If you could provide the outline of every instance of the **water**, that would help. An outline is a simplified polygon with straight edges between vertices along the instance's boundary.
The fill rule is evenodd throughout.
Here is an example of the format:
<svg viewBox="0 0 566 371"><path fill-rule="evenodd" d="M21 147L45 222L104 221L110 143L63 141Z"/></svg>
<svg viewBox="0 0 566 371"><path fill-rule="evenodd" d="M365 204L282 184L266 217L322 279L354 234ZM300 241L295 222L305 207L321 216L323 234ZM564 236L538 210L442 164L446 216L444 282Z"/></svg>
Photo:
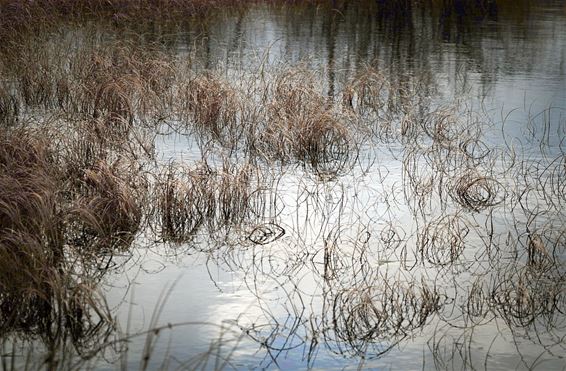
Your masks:
<svg viewBox="0 0 566 371"><path fill-rule="evenodd" d="M416 369L445 368L563 368L566 364L561 356L564 315L556 313L558 326L553 335L531 324L524 327L507 323L506 305L513 307L513 297L498 298L494 292L502 282L515 287L518 276L498 281L498 273L487 279L494 268L503 273L512 255L502 250L493 256L485 250L487 213L439 211L426 207L428 215L421 219L403 203L403 150L395 154L373 148L366 150L373 161L368 172L361 174L359 166L350 175L322 185L301 171L286 170L276 189L280 210L274 219L287 233L279 240L266 245L221 244L204 254L189 246L179 246L174 258L166 259L158 247L140 261L159 262L159 273L142 272L122 287L133 292L118 311L122 323L129 318L136 331L148 326L154 304L165 303L157 323L195 322L163 334L151 358L158 363L165 351L176 360L191 359L221 336L219 329L198 323L214 323L232 328L236 332L222 339L228 343L217 352L230 355L228 366L238 368L308 368L338 369L359 367ZM275 9L259 6L240 14L226 16L208 26L196 47L175 38L175 47L192 57L194 65L225 71L257 71L300 62L323 72L325 89L331 96L340 89L340 85L365 65L372 64L397 84L410 83L411 76L424 77L425 90L439 103L457 99L485 112L494 123L496 135L482 138L489 147L502 145L501 117L505 117L505 140L523 139L528 128L540 135L541 115L528 126L528 118L549 108L553 118L548 118L550 152L559 153L566 90L565 49L566 24L562 3L543 3L516 14L502 13L494 18L443 21L428 14L416 14L398 24L388 19L381 19L354 5L333 12L325 9ZM360 298L356 294L343 302L339 298L363 287L359 279L375 289L374 304L385 307L387 284L407 281L411 287L427 281L441 292L438 311L418 325L398 330L377 327L383 334L368 332L366 340L348 342L335 326L342 325L341 331L363 325L363 317L339 312L338 304L348 306ZM415 246L422 237L422 224L431 219L444 232L446 215L467 231L464 252L447 267L445 256L432 255L422 266ZM471 282L482 284L483 305L475 317L469 313ZM164 140L158 147L164 158L176 158L183 151L184 139L174 143ZM502 239L513 223L496 220L495 245L507 246ZM500 204L494 208L495 218L515 218ZM124 297L123 290L113 289L106 294L112 303ZM133 359L139 359L137 352L144 339L131 345ZM559 297L558 313L564 309L562 282ZM166 299L158 299L170 286L172 291ZM213 368L214 350L205 368ZM243 339L235 346L229 336ZM523 154L530 151L529 143L524 143ZM563 220L562 212L553 215Z"/></svg>
<svg viewBox="0 0 566 371"><path fill-rule="evenodd" d="M416 168L407 168L408 151L391 142L385 147L370 146L361 152L365 156L350 174L322 184L300 169L289 168L276 176L277 212L265 220L279 224L286 232L279 240L263 245L254 245L244 240L251 226L235 226L236 242L209 242L148 251L126 273L141 267L143 271L125 283L120 273L116 279L120 283L106 293L109 301L117 306L119 322L131 321L133 333L147 327L155 305L164 304L157 324L193 322L162 334L152 354L151 368L158 365L165 353L177 362L194 359L199 352L208 352L209 363L178 363L182 366L212 368L224 362L216 353L229 357L225 366L234 368L337 369L364 367L383 369L485 368L494 369L564 369L564 283L547 276L530 276L521 247L513 247L517 239L525 241L526 215L511 206L512 193L523 181L531 186L535 179L516 180L502 169L507 164L478 162L476 170L491 173L500 184L494 207L479 211L461 209L452 199L432 188L412 200L425 206L414 206L406 198L409 180L405 171L417 170L426 179L438 170L417 153ZM550 154L561 157L566 97L566 27L564 6L559 2L543 2L521 10L503 9L495 16L444 19L419 10L401 19L382 18L354 4L335 10L296 7L276 9L259 5L236 15L225 15L198 31L189 28L172 39L173 47L188 55L196 68L216 69L226 74L266 72L287 64L301 64L321 72L325 91L332 96L365 65L372 65L395 83L408 88L416 77L436 105L457 100L483 114L493 123L479 138L487 148L505 150L504 141L522 144L519 155L546 164ZM564 242L562 238L564 215L560 209L550 213L556 222L554 227L541 215L534 224L551 234L563 274ZM515 300L530 277L541 281L532 290L559 290L551 299L528 301L537 293L531 290L524 306ZM164 160L181 157L186 141L165 139L157 145ZM437 243L439 249L461 248L455 259L442 252L426 253L416 247L425 240ZM428 315L420 306L427 286L434 287L439 294ZM144 337L132 343L130 356L137 365ZM544 306L531 324L521 323L519 309L527 314ZM465 237L461 242L441 237L455 228ZM145 264L157 264L158 272L144 271ZM392 318L374 317L380 309ZM546 143L548 151L541 154L540 143ZM192 43L182 41L186 35L193 35ZM191 162L190 154L182 160Z"/></svg>
<svg viewBox="0 0 566 371"><path fill-rule="evenodd" d="M416 8L400 17L371 10L353 3L332 8L324 6L253 6L237 12L222 12L204 24L191 21L171 29L142 25L120 35L111 28L99 30L106 37L158 40L177 58L187 62L194 71L212 70L238 86L250 76L267 81L285 66L299 66L315 73L324 95L338 102L345 84L371 66L401 92L427 109L456 106L450 113L458 117L444 132L463 152L430 137L407 141L394 125L391 136L380 134L380 129L365 135L358 157L337 177L318 176L307 165L260 162L266 173L256 194L264 205L254 218L212 232L203 227L189 243L171 244L158 241L153 231L143 231L126 255L114 258L117 267L106 275L100 288L116 317L120 336L131 336L124 366L158 368L313 369L532 369L565 369L564 338L566 331L564 176L564 143L566 124L566 7L562 1L541 1L528 5L504 6L481 17ZM174 132L174 123L161 129L155 140L158 165L176 161L192 166L202 158L202 139L195 134ZM219 166L223 155L241 159L247 155L215 145L207 155L212 167ZM93 367L113 369L120 355L108 351L106 358L93 361ZM547 252L533 257L527 251L536 237L542 240ZM269 231L263 243L253 243L259 227ZM473 194L461 190L465 186L474 187ZM542 258L544 269L532 261Z"/></svg>

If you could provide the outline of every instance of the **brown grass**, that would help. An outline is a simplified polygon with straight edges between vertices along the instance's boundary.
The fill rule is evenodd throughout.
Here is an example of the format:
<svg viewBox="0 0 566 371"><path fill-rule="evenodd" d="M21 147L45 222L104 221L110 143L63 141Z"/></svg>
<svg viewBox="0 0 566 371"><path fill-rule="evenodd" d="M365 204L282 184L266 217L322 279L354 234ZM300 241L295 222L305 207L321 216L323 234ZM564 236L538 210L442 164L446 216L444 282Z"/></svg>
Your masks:
<svg viewBox="0 0 566 371"><path fill-rule="evenodd" d="M439 296L437 292L430 288L424 282L420 285L414 284L406 284L400 281L389 282L387 277L381 277L385 281L379 285L348 289L338 293L334 299L332 310L334 324L333 328L338 339L350 345L353 351L360 355L364 355L369 351L373 358L386 352L414 329L422 327L432 315L440 309Z"/></svg>
<svg viewBox="0 0 566 371"><path fill-rule="evenodd" d="M442 266L449 265L457 261L461 256L466 246L466 237L470 230L466 222L461 216L456 214L443 216L429 223L420 236L419 241L419 250L423 257L429 262L434 265Z"/></svg>
<svg viewBox="0 0 566 371"><path fill-rule="evenodd" d="M201 226L206 225L210 233L226 226L238 226L253 216L250 199L256 190L254 182L259 181L256 169L251 164L235 165L224 159L220 168L212 168L205 162L189 167L173 163L166 167L158 177L155 187L156 191L157 205L155 212L158 233L163 240L178 243L189 241L193 239Z"/></svg>
<svg viewBox="0 0 566 371"><path fill-rule="evenodd" d="M111 165L99 162L91 169L86 169L81 180L81 189L79 195L70 208L68 216L69 220L77 225L78 231L72 231L79 234L75 237L80 247L93 248L99 252L104 250L111 251L120 247L129 246L141 225L143 194L139 191L144 189L141 184L130 183L141 179L124 179L123 174L128 174L132 172L118 162Z"/></svg>
<svg viewBox="0 0 566 371"><path fill-rule="evenodd" d="M17 123L20 111L20 105L18 99L14 95L7 92L4 86L0 86L0 127L6 127L13 126Z"/></svg>
<svg viewBox="0 0 566 371"><path fill-rule="evenodd" d="M237 123L237 99L235 90L225 81L209 73L198 75L192 78L182 86L179 101L181 105L180 110L184 119L190 124L194 125L199 133L205 137L209 135L215 140L229 146L236 140L238 136L235 131Z"/></svg>
<svg viewBox="0 0 566 371"><path fill-rule="evenodd" d="M3 191L0 195L0 292L0 331L2 338L15 331L24 331L28 334L40 336L50 346L57 347L68 335L75 347L80 348L83 333L91 331L91 335L105 333L111 323L107 308L97 298L97 292L88 282L88 278L75 275L77 267L68 267L65 253L67 220L65 205L60 198L59 173L46 139L32 131L16 130L12 132L2 132L0 150L0 183Z"/></svg>
<svg viewBox="0 0 566 371"><path fill-rule="evenodd" d="M205 164L190 169L171 163L159 176L156 187L158 200L156 210L158 214L159 233L165 241L180 242L192 239L199 228L207 218L213 216L216 208L212 185L212 170Z"/></svg>
<svg viewBox="0 0 566 371"><path fill-rule="evenodd" d="M340 110L326 97L322 93L316 82L316 76L301 68L282 70L276 76L269 91L270 95L266 102L267 112L265 128L259 134L261 143L264 147L263 151L276 159L298 159L318 175L331 177L343 173L348 170L357 153L356 143L352 129L353 124L350 115L346 112Z"/></svg>

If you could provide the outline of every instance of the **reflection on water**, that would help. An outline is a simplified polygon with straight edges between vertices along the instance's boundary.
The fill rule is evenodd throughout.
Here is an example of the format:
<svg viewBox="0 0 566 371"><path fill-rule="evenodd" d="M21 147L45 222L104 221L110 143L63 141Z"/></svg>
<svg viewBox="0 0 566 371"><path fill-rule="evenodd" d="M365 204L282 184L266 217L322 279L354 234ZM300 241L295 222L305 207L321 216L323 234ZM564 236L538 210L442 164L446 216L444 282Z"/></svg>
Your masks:
<svg viewBox="0 0 566 371"><path fill-rule="evenodd" d="M21 239L0 238L2 253L20 249L21 255L5 253L6 259L18 258L31 273L45 261L54 268L44 273L45 285L0 277L3 358L24 366L31 345L62 349L56 367L100 367L208 369L225 368L339 369L348 368L481 368L564 369L564 338L566 334L566 233L564 229L566 106L566 17L561 2L519 2L512 6L485 0L481 11L457 1L445 6L423 7L405 1L402 15L385 0L369 6L334 1L335 6L252 6L215 16L209 21L174 24L90 25L51 35L41 50L55 62L58 42L75 48L70 61L56 66L85 80L76 86L56 84L57 105L41 94L12 67L2 67L13 81L12 92L3 85L2 95L20 94L31 118L37 111L59 113L51 120L67 130L56 141L60 156L52 155L45 143L16 171L9 166L24 155L4 150L0 181L12 186L1 199L0 227ZM49 210L36 225L18 224L15 209L31 215ZM74 60L87 60L92 70L75 72ZM103 88L88 85L93 75L111 82ZM58 256L42 256L42 246L58 246ZM19 192L39 201L30 205L10 195ZM85 94L86 106L71 103L73 94ZM4 104L1 118L8 123L11 112ZM76 183L63 181L63 192L53 184L74 176ZM136 49L141 45L150 48L148 54ZM30 181L36 174L43 182ZM80 141L91 134L92 142Z"/></svg>
<svg viewBox="0 0 566 371"><path fill-rule="evenodd" d="M533 95L526 98L529 104L535 97L542 106L564 102L564 41L563 10L558 2L544 2L540 4L507 9L481 17L464 17L455 12L414 9L410 14L403 13L399 20L374 13L367 8L348 3L334 10L322 8L297 9L284 7L278 10L257 7L234 16L226 16L216 23L202 29L193 30L189 28L186 32L203 38L188 45L181 36L170 41L178 48L190 50L196 64L208 68L220 66L238 69L255 67L262 63L284 64L304 61L325 71L327 88L332 92L338 84L361 67L370 63L384 72L390 80L400 84L410 75L427 76L449 96L458 96L472 89L479 97L497 98L511 108L523 107L525 93Z"/></svg>

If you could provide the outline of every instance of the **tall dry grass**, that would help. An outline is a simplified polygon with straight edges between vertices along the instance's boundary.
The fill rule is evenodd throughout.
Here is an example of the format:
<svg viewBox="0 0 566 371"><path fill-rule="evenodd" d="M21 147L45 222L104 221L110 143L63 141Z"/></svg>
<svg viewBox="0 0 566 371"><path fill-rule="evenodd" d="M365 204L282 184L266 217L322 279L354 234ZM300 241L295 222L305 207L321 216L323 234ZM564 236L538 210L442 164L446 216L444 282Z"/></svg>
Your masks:
<svg viewBox="0 0 566 371"><path fill-rule="evenodd" d="M333 175L342 173L347 170L357 152L355 133L352 120L349 114L339 109L329 98L324 96L320 88L316 83L317 77L300 68L284 70L276 75L270 87L271 95L267 103L267 113L266 124L262 132L258 133L265 147L264 152L270 154L276 159L282 159L295 158L300 160L316 173L323 175Z"/></svg>
<svg viewBox="0 0 566 371"><path fill-rule="evenodd" d="M0 269L0 336L6 338L17 332L39 337L52 349L58 349L68 341L80 352L85 335L105 337L112 326L109 310L88 277L82 275L77 268L69 265L67 232L69 227L68 206L61 198L61 176L47 138L31 130L15 130L1 133L0 168L0 181L3 191L0 196L0 255L2 263Z"/></svg>
<svg viewBox="0 0 566 371"><path fill-rule="evenodd" d="M201 227L206 227L209 234L228 226L240 227L243 223L252 221L256 217L253 213L253 195L261 186L261 170L249 163L238 165L224 159L218 168L212 167L205 161L192 167L171 163L158 175L155 187L156 206L154 210L158 234L163 240L176 243L180 243L190 241L195 238Z"/></svg>
<svg viewBox="0 0 566 371"><path fill-rule="evenodd" d="M341 106L324 95L315 75L299 66L292 68L283 68L272 73L266 79L259 79L254 75L245 74L230 79L211 72L178 74L179 81L173 96L175 115L181 123L181 127L196 135L202 142L219 145L230 153L245 158L256 158L268 163L294 164L299 163L321 177L333 177L346 173L356 161L363 129L349 111L343 110Z"/></svg>

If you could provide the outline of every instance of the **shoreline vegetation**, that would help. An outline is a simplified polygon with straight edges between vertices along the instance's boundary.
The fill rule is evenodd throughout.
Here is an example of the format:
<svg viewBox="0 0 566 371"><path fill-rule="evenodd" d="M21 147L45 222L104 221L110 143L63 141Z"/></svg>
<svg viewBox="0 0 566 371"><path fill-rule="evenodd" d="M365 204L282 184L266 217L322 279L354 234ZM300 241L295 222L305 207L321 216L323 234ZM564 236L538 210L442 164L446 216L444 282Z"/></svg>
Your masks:
<svg viewBox="0 0 566 371"><path fill-rule="evenodd" d="M257 258L223 264L259 264L241 270L258 276L271 262L269 245L282 249L296 236L299 251L311 236L321 237L316 252L302 263L286 256L284 275L293 277L294 264L311 267L318 258L323 262L312 270L321 281L323 313L310 322L302 319L291 326L266 313L272 327L251 324L219 328L220 336L206 355L185 365L189 368L206 367L209 361L226 368L242 338L250 339L273 355L292 350L295 343L281 345L278 338L303 332L309 367L319 344L362 365L365 360L382 356L434 320L439 321L437 328L459 328L451 321L479 324L499 319L515 334L533 339L550 329L548 344L563 336L566 320L564 211L566 171L563 140L556 146L552 140L550 113L563 114L563 108L549 109L548 116L534 116L524 143L502 141L500 146L491 146L484 136L499 124L456 98L442 105L431 98L436 88L428 75L404 75L403 85L369 62L329 89L321 72L301 63L234 72L197 68L158 41L138 42L146 36L128 39L99 32L96 22L118 28L138 23L185 22L223 12L236 12L261 1L216 0L102 1L40 0L30 1L0 0L0 197L0 354L2 369L79 369L109 352L117 359L117 367L128 368L128 340L139 335L147 337L139 368L152 368L150 360L159 333L184 324L161 325L158 318L168 294L157 304L147 332L132 335L118 323L100 288L106 275L119 270L116 256L152 243L207 252L223 248L228 262L242 246L245 251L261 248ZM321 197L344 177L364 177L377 160L367 161L367 148L379 148L399 162L400 178L379 200L383 220L355 228L325 214L341 214L350 200ZM420 9L445 17L496 18L512 7L526 12L530 1L462 0L384 0L356 2L336 1L274 1L264 2L277 7L329 7L338 10L358 6L381 17L400 19ZM313 186L296 197L335 224L304 236L279 220L282 205L276 189L288 172L299 171ZM195 138L201 158L193 163L179 160L160 161L155 142L165 132ZM449 368L457 351L443 342L453 340L447 332L430 343L436 368ZM478 263L478 273L468 274L469 285L458 282L450 274ZM392 214L402 204L415 222L406 227ZM543 156L536 157L522 151L528 141L536 143ZM289 318L301 318L303 312L288 301ZM384 270L390 260L400 263L397 272ZM557 132L564 137L566 122L559 118ZM39 361L33 353L34 341L42 348ZM234 347L226 354L220 352L221 346ZM374 223L380 229L368 232ZM489 280L479 279L487 271Z"/></svg>

